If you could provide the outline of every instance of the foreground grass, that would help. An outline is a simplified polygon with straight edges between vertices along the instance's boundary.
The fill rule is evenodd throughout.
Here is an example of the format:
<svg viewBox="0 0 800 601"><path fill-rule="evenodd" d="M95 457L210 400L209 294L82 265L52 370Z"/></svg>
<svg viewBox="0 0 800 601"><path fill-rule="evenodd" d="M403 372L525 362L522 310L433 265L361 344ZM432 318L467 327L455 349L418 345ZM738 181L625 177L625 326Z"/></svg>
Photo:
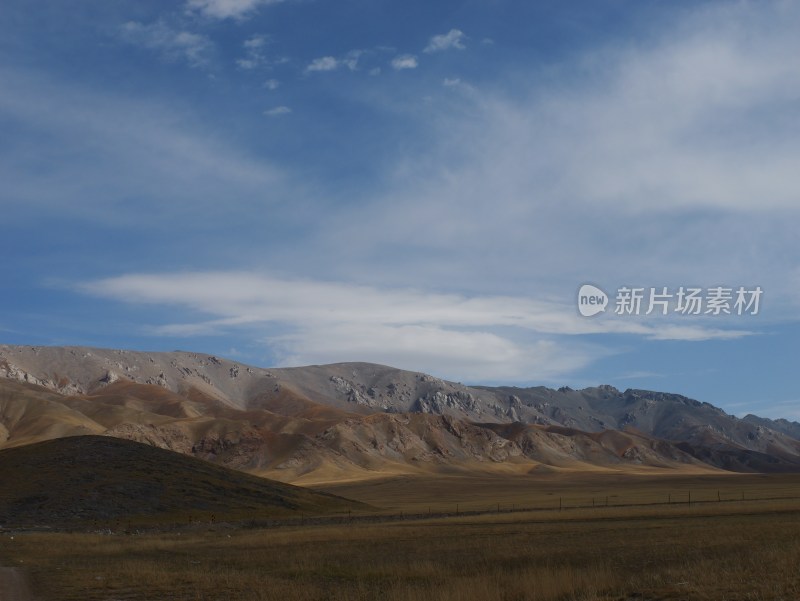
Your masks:
<svg viewBox="0 0 800 601"><path fill-rule="evenodd" d="M36 594L50 601L139 600L395 600L399 601L500 600L587 600L671 599L726 600L797 600L800 596L800 508L794 500L718 504L515 513L433 520L335 526L286 527L269 530L222 530L142 535L30 534L2 535L0 563L27 567Z"/></svg>

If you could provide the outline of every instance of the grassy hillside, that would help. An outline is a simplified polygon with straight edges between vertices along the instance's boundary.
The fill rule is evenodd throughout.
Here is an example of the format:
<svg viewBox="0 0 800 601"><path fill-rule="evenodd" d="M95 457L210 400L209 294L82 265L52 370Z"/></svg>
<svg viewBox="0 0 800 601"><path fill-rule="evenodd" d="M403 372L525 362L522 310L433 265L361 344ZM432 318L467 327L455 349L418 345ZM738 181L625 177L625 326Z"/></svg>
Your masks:
<svg viewBox="0 0 800 601"><path fill-rule="evenodd" d="M169 451L130 441L98 436L81 436L64 438L0 451L0 525L7 527L30 526L66 527L143 525L248 519L342 512L366 507L343 498L252 476Z"/></svg>

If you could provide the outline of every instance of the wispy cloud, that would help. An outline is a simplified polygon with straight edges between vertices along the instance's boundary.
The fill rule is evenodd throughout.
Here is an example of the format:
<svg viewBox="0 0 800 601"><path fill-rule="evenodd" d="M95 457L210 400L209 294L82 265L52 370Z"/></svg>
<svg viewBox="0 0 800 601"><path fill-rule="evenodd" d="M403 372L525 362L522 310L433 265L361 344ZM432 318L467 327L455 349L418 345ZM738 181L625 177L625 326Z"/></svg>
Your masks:
<svg viewBox="0 0 800 601"><path fill-rule="evenodd" d="M3 200L6 210L11 211L16 203L55 215L64 214L91 224L124 221L132 228L151 227L158 219L179 217L185 225L213 214L220 216L219 198L233 195L260 199L262 203L285 184L280 171L271 163L248 156L230 141L206 130L201 120L184 111L177 111L152 99L122 97L61 82L52 82L27 73L0 70L4 82L13 83L13 90L0 95L0 114L13 120L32 135L44 132L62 141L66 152L53 157L42 155L33 166L23 161L10 161L16 150L10 141L1 149L0 176L8 193Z"/></svg>
<svg viewBox="0 0 800 601"><path fill-rule="evenodd" d="M666 377L665 374L651 371L638 371L628 372L610 379L615 380L636 380L643 379L662 378Z"/></svg>
<svg viewBox="0 0 800 601"><path fill-rule="evenodd" d="M364 50L355 49L348 52L340 58L329 56L320 57L312 60L306 68L306 72L318 72L333 71L345 67L351 71L356 71L359 67L359 60L365 54Z"/></svg>
<svg viewBox="0 0 800 601"><path fill-rule="evenodd" d="M274 79L269 79L263 83L263 87L266 89L273 91L280 87L280 83L278 80Z"/></svg>
<svg viewBox="0 0 800 601"><path fill-rule="evenodd" d="M359 65L359 60L365 51L356 49L357 50L352 50L347 53L341 62L347 66L347 68L353 71L357 70Z"/></svg>
<svg viewBox="0 0 800 601"><path fill-rule="evenodd" d="M448 33L433 36L424 50L425 53L430 53L452 49L458 49L462 50L466 48L463 42L465 36L463 32L457 29L451 29Z"/></svg>
<svg viewBox="0 0 800 601"><path fill-rule="evenodd" d="M416 56L408 54L404 54L393 58L391 62L391 66L396 70L400 70L413 69L417 68L418 64L418 60Z"/></svg>
<svg viewBox="0 0 800 601"><path fill-rule="evenodd" d="M264 111L264 114L271 117L275 117L289 114L293 111L290 107L284 106L278 106Z"/></svg>
<svg viewBox="0 0 800 601"><path fill-rule="evenodd" d="M338 69L340 65L340 61L332 56L325 56L313 59L306 68L306 72L321 72L332 71Z"/></svg>
<svg viewBox="0 0 800 601"><path fill-rule="evenodd" d="M464 377L467 369L491 379L533 379L533 373L545 377L583 367L599 353L589 351L587 343L555 336L614 332L690 340L737 336L743 333L706 329L701 325L680 328L620 320L587 320L577 316L572 306L526 298L495 296L468 297L452 294L438 294L406 289L385 289L334 282L283 279L251 273L228 272L155 275L128 275L91 282L80 287L86 293L122 301L182 307L212 319L158 326L154 331L163 335L178 336L209 334L231 328L261 326L265 331L276 325L291 332L266 338L269 346L294 364L349 358L382 362L392 359L395 365L409 367L411 360L424 361L452 377ZM568 354L547 357L558 349Z"/></svg>
<svg viewBox="0 0 800 601"><path fill-rule="evenodd" d="M263 35L253 35L244 41L242 45L245 51L245 57L237 59L236 63L239 68L245 70L251 70L268 65L268 60L264 50L267 45L269 40L267 36Z"/></svg>
<svg viewBox="0 0 800 601"><path fill-rule="evenodd" d="M773 401L763 401L758 404L758 408L755 412L758 416L773 419L786 419L790 421L796 421L800 422L800 399L791 399L793 400ZM742 403L741 406L753 407L754 403ZM740 414L740 418L752 411L748 410ZM735 404L734 407L741 404Z"/></svg>
<svg viewBox="0 0 800 601"><path fill-rule="evenodd" d="M530 88L492 89L428 103L425 125L433 143L413 156L398 157L379 201L336 219L331 247L344 237L350 240L352 257L390 248L417 261L397 262L393 274L413 267L416 278L453 284L479 279L483 286L533 290L537 286L560 292L587 279L620 284L646 281L655 285L760 284L770 291L771 303L779 297L797 302L796 258L793 241L800 216L795 173L800 161L800 139L789 124L800 118L800 65L782 58L800 53L800 39L794 34L800 22L800 9L789 3L770 3L768 8L742 3L698 12L681 25L636 48L620 45L599 49L552 74L535 76ZM708 333L664 329L659 338L705 337ZM532 73L520 70L515 81L528 81ZM767 314L778 314L778 308L771 304ZM373 227L366 231L362 219L368 219ZM352 272L370 268L360 262Z"/></svg>
<svg viewBox="0 0 800 601"><path fill-rule="evenodd" d="M121 29L121 39L129 43L159 52L162 57L168 60L183 60L193 67L204 67L209 65L213 53L214 45L208 37L191 32L173 29L162 21L147 24L131 21L124 24Z"/></svg>
<svg viewBox="0 0 800 601"><path fill-rule="evenodd" d="M186 5L187 12L197 13L209 18L222 20L227 19L234 19L239 20L244 19L253 15L259 7L266 5L279 3L284 0L187 0Z"/></svg>
<svg viewBox="0 0 800 601"><path fill-rule="evenodd" d="M288 365L351 360L369 360L413 369L426 370L461 380L547 378L584 366L591 358L591 353L579 344L565 345L546 339L522 342L490 330L492 325L515 321L520 316L508 314L503 308L514 299L470 299L452 295L438 295L409 290L386 290L328 282L278 279L255 274L222 272L160 275L130 275L93 282L82 287L86 293L131 302L179 306L213 318L205 321L164 325L154 329L158 334L172 336L203 335L244 327L253 333L260 326L266 344ZM269 334L271 324L289 332L279 335Z"/></svg>
<svg viewBox="0 0 800 601"><path fill-rule="evenodd" d="M800 160L800 142L787 135L783 120L796 111L793 101L800 93L800 65L781 59L800 51L800 38L792 34L800 16L791 4L775 3L758 15L754 4L743 3L727 8L699 13L689 24L645 49L614 48L598 54L581 68L594 80L544 99L533 115L529 111L522 132L549 123L543 133L554 151L550 156L568 183L563 193L591 202L623 207L629 211L710 208L752 211L798 207L790 173ZM750 21L748 29L741 26L744 20Z"/></svg>

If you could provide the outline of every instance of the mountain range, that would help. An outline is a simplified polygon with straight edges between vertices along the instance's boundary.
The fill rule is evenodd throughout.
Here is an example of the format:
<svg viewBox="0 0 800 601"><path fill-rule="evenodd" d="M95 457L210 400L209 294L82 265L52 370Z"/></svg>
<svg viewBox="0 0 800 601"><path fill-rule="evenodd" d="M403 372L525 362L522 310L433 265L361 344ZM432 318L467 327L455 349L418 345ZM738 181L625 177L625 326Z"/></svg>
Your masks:
<svg viewBox="0 0 800 601"><path fill-rule="evenodd" d="M68 436L91 434L142 442L235 469L291 483L308 484L383 477L387 475L485 470L494 472L527 473L539 470L602 470L648 472L663 470L765 472L800 471L800 423L749 416L740 419L712 405L675 394L632 389L621 391L606 385L577 390L567 389L467 386L422 374L369 363L349 363L291 368L258 368L212 355L186 352L155 353L75 347L41 347L0 345L0 448L10 448Z"/></svg>

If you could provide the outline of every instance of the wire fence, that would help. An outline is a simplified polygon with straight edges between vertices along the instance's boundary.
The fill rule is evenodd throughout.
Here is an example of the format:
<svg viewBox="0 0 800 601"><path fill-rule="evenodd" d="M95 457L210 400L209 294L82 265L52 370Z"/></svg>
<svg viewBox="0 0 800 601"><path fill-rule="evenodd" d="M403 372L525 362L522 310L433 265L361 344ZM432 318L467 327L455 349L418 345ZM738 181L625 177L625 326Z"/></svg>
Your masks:
<svg viewBox="0 0 800 601"><path fill-rule="evenodd" d="M529 513L540 512L549 514L567 511L617 508L676 507L707 507L715 505L733 506L749 503L775 501L797 502L796 510L800 512L800 487L771 488L767 491L719 489L677 490L670 492L647 492L629 495L614 494L589 496L585 495L564 495L552 494L551 498L530 503L498 502L490 504L473 502L455 503L449 508L439 505L420 510L377 512L369 513L351 512L320 516L302 516L278 520L252 520L248 525L255 527L272 527L290 525L312 525L416 521L497 514Z"/></svg>
<svg viewBox="0 0 800 601"><path fill-rule="evenodd" d="M352 511L324 514L302 514L281 518L257 517L233 520L217 519L214 515L196 516L187 522L155 525L129 525L123 520L115 520L102 526L96 523L88 530L103 534L138 533L157 531L189 529L270 528L324 525L343 526L353 524L366 524L432 520L507 514L538 513L546 520L552 520L554 514L564 514L564 519L570 519L569 512L583 511L591 515L592 510L648 508L675 508L744 507L748 504L783 501L791 505L783 511L800 511L800 486L771 487L766 490L753 487L745 489L721 488L707 489L683 489L633 492L629 494L574 494L553 492L541 494L529 502L497 502L473 501L433 504L426 508L415 507L411 510L394 510ZM42 526L13 527L0 525L0 533L63 530L86 531L86 525L57 528Z"/></svg>

